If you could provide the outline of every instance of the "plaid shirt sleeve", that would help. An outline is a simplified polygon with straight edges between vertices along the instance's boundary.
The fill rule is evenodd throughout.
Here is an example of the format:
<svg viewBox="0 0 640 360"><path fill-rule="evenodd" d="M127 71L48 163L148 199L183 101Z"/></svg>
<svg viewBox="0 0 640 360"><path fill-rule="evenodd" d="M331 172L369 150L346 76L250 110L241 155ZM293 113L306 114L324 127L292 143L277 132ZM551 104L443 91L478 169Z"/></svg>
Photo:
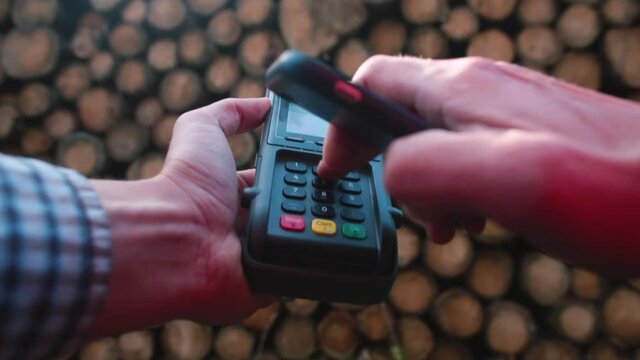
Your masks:
<svg viewBox="0 0 640 360"><path fill-rule="evenodd" d="M102 208L98 196L83 177L73 171L56 167L39 161L0 155L0 359L50 359L71 352L79 345L83 335L92 324L106 295L110 268L110 256L111 242L106 214Z"/></svg>

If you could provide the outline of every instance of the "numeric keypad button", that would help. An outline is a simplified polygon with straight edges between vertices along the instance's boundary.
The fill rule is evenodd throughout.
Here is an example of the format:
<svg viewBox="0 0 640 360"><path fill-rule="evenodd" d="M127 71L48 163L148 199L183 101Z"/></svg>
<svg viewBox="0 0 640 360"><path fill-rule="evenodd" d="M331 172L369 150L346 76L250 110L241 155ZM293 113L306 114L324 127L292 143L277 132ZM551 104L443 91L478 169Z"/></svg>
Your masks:
<svg viewBox="0 0 640 360"><path fill-rule="evenodd" d="M340 203L343 205L353 207L359 208L363 206L363 201L361 197L356 195L341 195L340 199Z"/></svg>
<svg viewBox="0 0 640 360"><path fill-rule="evenodd" d="M349 181L344 181L340 183L340 190L347 193L354 194L360 194L362 191L360 184L355 182Z"/></svg>
<svg viewBox="0 0 640 360"><path fill-rule="evenodd" d="M362 211L353 209L346 209L348 208L341 210L341 217L346 220L349 221L356 222L361 223L359 222L364 222L365 218L365 214Z"/></svg>
<svg viewBox="0 0 640 360"><path fill-rule="evenodd" d="M360 180L360 176L359 173L355 172L348 172L344 177L345 180L354 181L358 181Z"/></svg>
<svg viewBox="0 0 640 360"><path fill-rule="evenodd" d="M290 185L293 185L302 186L306 185L306 179L304 175L302 175L295 173L297 174L286 174L284 178L285 182Z"/></svg>
<svg viewBox="0 0 640 360"><path fill-rule="evenodd" d="M282 204L282 210L289 213L302 214L305 212L306 208L304 203L295 201L284 201Z"/></svg>
<svg viewBox="0 0 640 360"><path fill-rule="evenodd" d="M288 198L301 200L306 198L306 191L302 188L290 186L288 186L283 189L283 195Z"/></svg>
<svg viewBox="0 0 640 360"><path fill-rule="evenodd" d="M315 188L326 189L328 189L332 187L333 186L333 182L330 180L325 179L316 177L316 178L313 179L312 183Z"/></svg>
<svg viewBox="0 0 640 360"><path fill-rule="evenodd" d="M307 171L307 167L304 163L295 161L289 161L285 163L285 168L287 171L299 173L304 173Z"/></svg>
<svg viewBox="0 0 640 360"><path fill-rule="evenodd" d="M331 191L323 190L315 190L312 196L313 200L318 202L325 203L329 203L329 204L334 202L334 197L332 192Z"/></svg>
<svg viewBox="0 0 640 360"><path fill-rule="evenodd" d="M335 212L334 208L328 205L321 204L317 204L313 206L311 210L312 214L318 217L331 219L335 217Z"/></svg>

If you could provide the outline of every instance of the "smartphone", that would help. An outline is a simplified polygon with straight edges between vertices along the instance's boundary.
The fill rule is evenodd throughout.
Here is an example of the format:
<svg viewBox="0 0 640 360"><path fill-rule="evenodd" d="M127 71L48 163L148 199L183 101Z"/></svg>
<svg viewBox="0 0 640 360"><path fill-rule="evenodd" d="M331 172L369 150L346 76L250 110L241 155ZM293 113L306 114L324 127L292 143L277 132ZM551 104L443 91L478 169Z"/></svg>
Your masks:
<svg viewBox="0 0 640 360"><path fill-rule="evenodd" d="M394 139L431 128L435 126L402 107L381 97L365 88L349 81L347 77L320 61L295 50L287 50L269 68L266 75L266 85L268 89L328 121L344 129L358 139L375 147L383 152Z"/></svg>
<svg viewBox="0 0 640 360"><path fill-rule="evenodd" d="M267 118L256 160L256 178L254 186L245 190L242 204L249 208L249 219L246 234L243 238L242 258L245 274L254 292L284 297L315 299L323 301L369 304L384 301L395 278L397 258L396 227L400 221L402 213L394 207L383 186L382 161L379 157L370 161L364 166L349 173L342 179L331 181L318 177L316 167L322 156L323 141L330 123L299 104L268 91L272 106Z"/></svg>

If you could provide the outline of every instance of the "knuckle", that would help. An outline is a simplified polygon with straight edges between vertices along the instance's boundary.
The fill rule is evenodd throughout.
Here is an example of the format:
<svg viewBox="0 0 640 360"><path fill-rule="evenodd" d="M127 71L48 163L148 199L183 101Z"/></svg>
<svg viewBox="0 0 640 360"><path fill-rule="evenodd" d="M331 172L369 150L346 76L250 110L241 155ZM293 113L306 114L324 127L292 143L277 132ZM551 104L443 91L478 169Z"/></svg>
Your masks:
<svg viewBox="0 0 640 360"><path fill-rule="evenodd" d="M372 56L365 61L360 67L357 72L359 77L367 77L388 69L391 65L398 61L398 57L377 54Z"/></svg>

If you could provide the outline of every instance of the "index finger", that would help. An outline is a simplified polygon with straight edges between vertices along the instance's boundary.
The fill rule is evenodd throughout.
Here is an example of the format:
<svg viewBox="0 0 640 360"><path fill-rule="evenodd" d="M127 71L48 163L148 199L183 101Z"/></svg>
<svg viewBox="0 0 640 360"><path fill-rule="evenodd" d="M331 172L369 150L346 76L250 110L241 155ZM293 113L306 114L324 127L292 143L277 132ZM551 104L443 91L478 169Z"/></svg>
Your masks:
<svg viewBox="0 0 640 360"><path fill-rule="evenodd" d="M415 79L427 63L427 60L386 56L374 56L365 62L358 70L353 78L353 82L358 83L368 88L373 88L376 93L389 100L409 109L414 109L418 86L415 82L407 79ZM338 178L351 170L359 168L371 159L379 152L372 146L364 142L336 125L331 124L324 142L323 158L318 167L319 175L326 178Z"/></svg>

